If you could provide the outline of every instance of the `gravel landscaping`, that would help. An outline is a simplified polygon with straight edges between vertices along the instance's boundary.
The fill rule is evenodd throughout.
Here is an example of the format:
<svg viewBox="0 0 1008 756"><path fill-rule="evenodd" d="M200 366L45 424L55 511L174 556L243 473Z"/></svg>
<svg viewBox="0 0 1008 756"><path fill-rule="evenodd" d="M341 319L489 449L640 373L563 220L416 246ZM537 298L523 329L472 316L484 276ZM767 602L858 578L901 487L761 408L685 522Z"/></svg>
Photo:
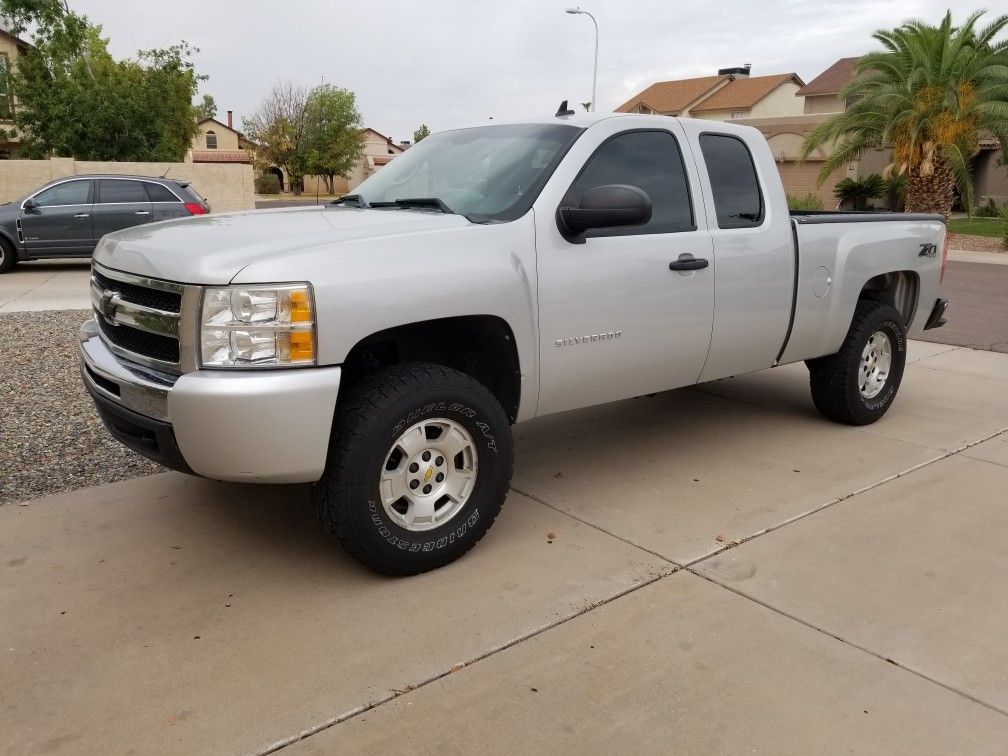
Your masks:
<svg viewBox="0 0 1008 756"><path fill-rule="evenodd" d="M994 252L1005 253L1005 248L1000 238L965 234L948 233L948 243L949 249L985 252Z"/></svg>
<svg viewBox="0 0 1008 756"><path fill-rule="evenodd" d="M80 324L89 317L89 310L71 310L0 314L0 385L4 388L0 404L0 449L4 463L0 469L0 504L23 501L50 494L160 472L162 468L127 449L110 437L103 427L81 382L75 341Z"/></svg>

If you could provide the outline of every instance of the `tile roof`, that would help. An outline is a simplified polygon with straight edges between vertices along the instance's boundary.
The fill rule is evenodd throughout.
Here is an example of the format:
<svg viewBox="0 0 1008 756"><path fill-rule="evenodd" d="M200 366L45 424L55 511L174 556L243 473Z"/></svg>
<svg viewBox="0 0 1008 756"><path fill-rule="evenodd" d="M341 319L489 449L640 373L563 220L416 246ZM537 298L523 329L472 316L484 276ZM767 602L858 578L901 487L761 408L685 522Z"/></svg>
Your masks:
<svg viewBox="0 0 1008 756"><path fill-rule="evenodd" d="M801 87L805 84L794 72L774 75L754 77L744 77L738 78L722 88L690 110L696 112L718 110L728 110L738 108L750 108L769 94L781 84L793 80Z"/></svg>
<svg viewBox="0 0 1008 756"><path fill-rule="evenodd" d="M200 150L202 151L192 150L192 161L195 163L251 163L249 152L242 150Z"/></svg>
<svg viewBox="0 0 1008 756"><path fill-rule="evenodd" d="M719 75L654 83L617 108L614 112L633 112L642 104L659 113L672 113L680 111L695 100L731 78L727 75Z"/></svg>
<svg viewBox="0 0 1008 756"><path fill-rule="evenodd" d="M859 57L849 57L838 60L797 92L798 95L820 95L837 94L855 77L855 67Z"/></svg>

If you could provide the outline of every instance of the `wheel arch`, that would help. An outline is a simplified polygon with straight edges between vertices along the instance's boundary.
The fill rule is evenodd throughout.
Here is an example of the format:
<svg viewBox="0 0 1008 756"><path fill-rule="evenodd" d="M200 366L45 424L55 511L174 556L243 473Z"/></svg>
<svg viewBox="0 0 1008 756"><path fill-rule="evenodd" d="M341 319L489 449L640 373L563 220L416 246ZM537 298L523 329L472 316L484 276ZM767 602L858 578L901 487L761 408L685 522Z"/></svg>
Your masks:
<svg viewBox="0 0 1008 756"><path fill-rule="evenodd" d="M920 287L920 278L917 272L909 270L901 270L883 273L872 277L862 287L858 296L858 301L865 300L883 302L892 306L900 313L906 330L909 331L915 314L917 310Z"/></svg>
<svg viewBox="0 0 1008 756"><path fill-rule="evenodd" d="M364 337L350 349L343 363L343 378L339 389L342 396L363 379L381 369L406 362L429 362L446 366L467 374L484 385L498 400L512 424L517 419L521 400L521 367L513 329L503 318L495 315L467 315L425 320L390 327Z"/></svg>

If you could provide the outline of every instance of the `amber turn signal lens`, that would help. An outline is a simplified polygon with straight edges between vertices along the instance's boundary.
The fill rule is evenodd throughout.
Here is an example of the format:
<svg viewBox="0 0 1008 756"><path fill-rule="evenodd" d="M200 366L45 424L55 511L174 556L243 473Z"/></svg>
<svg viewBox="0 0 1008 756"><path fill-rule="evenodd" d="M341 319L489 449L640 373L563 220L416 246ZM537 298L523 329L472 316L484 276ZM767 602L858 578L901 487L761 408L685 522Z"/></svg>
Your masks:
<svg viewBox="0 0 1008 756"><path fill-rule="evenodd" d="M290 358L291 362L309 361L314 358L314 351L313 334L309 331L292 331L290 334Z"/></svg>
<svg viewBox="0 0 1008 756"><path fill-rule="evenodd" d="M305 289L295 289L290 292L290 318L291 322L307 322L311 321L311 308L308 291Z"/></svg>

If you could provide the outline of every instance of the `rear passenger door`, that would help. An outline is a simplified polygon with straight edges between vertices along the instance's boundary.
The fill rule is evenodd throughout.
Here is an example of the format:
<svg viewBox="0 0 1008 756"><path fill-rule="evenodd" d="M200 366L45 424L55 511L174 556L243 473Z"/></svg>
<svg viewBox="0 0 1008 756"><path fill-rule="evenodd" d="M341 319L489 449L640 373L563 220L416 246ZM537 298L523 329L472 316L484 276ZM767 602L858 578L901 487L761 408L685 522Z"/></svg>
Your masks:
<svg viewBox="0 0 1008 756"><path fill-rule="evenodd" d="M97 179L97 196L92 212L92 225L95 243L102 238L105 234L151 221L152 207L142 181L122 179Z"/></svg>

